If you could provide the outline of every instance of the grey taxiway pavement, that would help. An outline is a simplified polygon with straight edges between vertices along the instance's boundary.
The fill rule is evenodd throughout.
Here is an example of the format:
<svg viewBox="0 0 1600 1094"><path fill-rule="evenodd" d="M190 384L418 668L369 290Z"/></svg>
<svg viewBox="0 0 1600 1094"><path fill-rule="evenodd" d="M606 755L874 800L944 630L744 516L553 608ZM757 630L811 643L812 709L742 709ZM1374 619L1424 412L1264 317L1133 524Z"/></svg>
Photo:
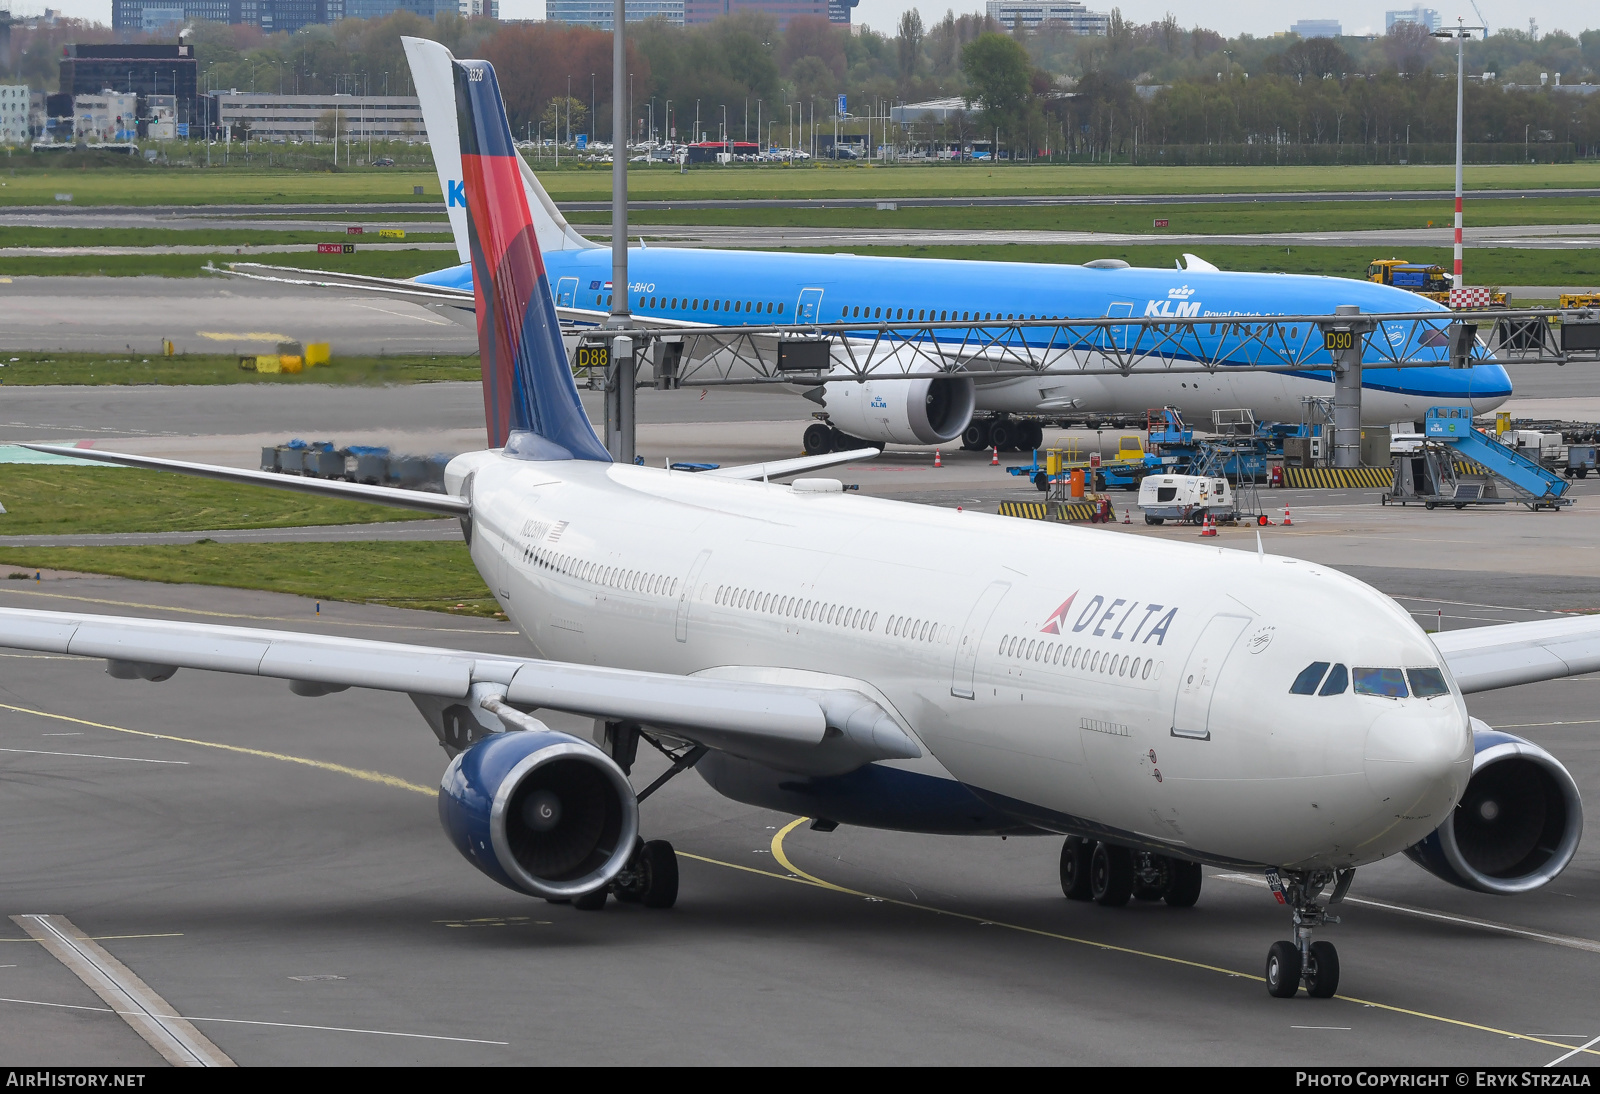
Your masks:
<svg viewBox="0 0 1600 1094"><path fill-rule="evenodd" d="M186 672L160 684L111 680L98 662L0 650L0 845L5 848L0 934L0 1061L156 1066L157 1052L11 916L64 916L239 1064L766 1063L1549 1063L1600 1035L1591 989L1599 954L1600 840L1592 837L1557 882L1523 898L1490 897L1450 888L1399 857L1361 870L1334 940L1345 968L1340 999L1274 1001L1258 980L1268 944L1288 934L1288 917L1256 879L1211 870L1195 910L1137 904L1118 911L1064 901L1057 883L1058 838L955 839L842 828L829 834L719 797L692 775L672 781L643 806L646 837L671 839L681 854L683 893L671 912L614 904L597 914L528 899L495 886L449 848L432 797L446 759L405 697L358 691L308 700L275 681ZM1586 482L1577 508L1564 514L1379 508L1369 492L1271 493L1271 505L1294 505L1294 525L1264 529L1266 549L1337 565L1393 594L1428 627L1456 628L1600 608L1600 494ZM7 389L0 442L81 436L143 450L248 455L259 431L432 437L482 428L475 384L367 389L314 387ZM314 631L512 654L531 650L504 622L307 600L275 594L70 575L0 582L0 605ZM728 435L715 454L786 456L811 404L775 391L641 393L641 445ZM1591 806L1600 794L1600 674L1470 697L1472 713L1542 744L1570 767ZM952 506L1022 495L1016 481L972 454L947 454L942 472L922 452L896 451L841 473L870 492ZM1546 381L1549 405L1579 406L1595 387L1570 367ZM1188 539L1193 530L1118 525L1111 533ZM1219 545L1254 551L1254 529L1233 529ZM642 787L665 766L645 759L633 776Z"/></svg>

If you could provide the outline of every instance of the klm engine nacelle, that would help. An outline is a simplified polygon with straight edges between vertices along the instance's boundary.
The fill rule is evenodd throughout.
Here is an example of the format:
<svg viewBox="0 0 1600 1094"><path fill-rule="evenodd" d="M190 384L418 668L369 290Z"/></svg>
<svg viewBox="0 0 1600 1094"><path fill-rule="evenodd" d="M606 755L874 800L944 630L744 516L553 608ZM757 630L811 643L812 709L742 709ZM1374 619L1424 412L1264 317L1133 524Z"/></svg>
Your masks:
<svg viewBox="0 0 1600 1094"><path fill-rule="evenodd" d="M508 888L550 899L570 899L605 885L628 863L639 833L636 796L624 773L609 757L587 741L552 731L521 730L495 733L454 756L442 779L438 797L440 821L455 847L486 875Z"/></svg>
<svg viewBox="0 0 1600 1094"><path fill-rule="evenodd" d="M872 442L917 445L946 444L960 437L970 422L975 408L975 386L970 376L922 376L907 380L831 381L823 386L823 400L831 424L849 436ZM908 370L917 373L937 371L932 363L924 361ZM899 366L885 365L882 371L900 371Z"/></svg>
<svg viewBox="0 0 1600 1094"><path fill-rule="evenodd" d="M1444 825L1405 853L1430 873L1459 887L1495 894L1521 893L1539 888L1559 875L1573 858L1582 834L1582 807L1578 788L1567 770L1544 749L1473 719L1475 754L1473 772L1463 797Z"/></svg>

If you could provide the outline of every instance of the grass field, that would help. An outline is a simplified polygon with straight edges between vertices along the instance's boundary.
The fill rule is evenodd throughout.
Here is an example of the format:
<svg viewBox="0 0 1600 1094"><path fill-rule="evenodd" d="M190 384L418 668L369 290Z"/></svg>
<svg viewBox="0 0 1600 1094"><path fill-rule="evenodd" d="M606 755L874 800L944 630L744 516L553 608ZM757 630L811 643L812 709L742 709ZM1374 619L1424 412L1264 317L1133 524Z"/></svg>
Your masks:
<svg viewBox="0 0 1600 1094"><path fill-rule="evenodd" d="M312 598L452 612L458 614L497 617L500 611L472 564L465 545L449 542L224 543L201 541L191 545L171 546L91 548L0 548L0 574L9 568L50 569L105 574L142 580L265 590Z"/></svg>
<svg viewBox="0 0 1600 1094"><path fill-rule="evenodd" d="M408 231L405 240L384 240L374 235L349 236L340 225L331 224L325 231L254 229L64 228L0 227L0 248L21 247L105 247L258 246L308 245L320 243L397 243L448 242L454 239L448 229L437 232Z"/></svg>
<svg viewBox="0 0 1600 1094"><path fill-rule="evenodd" d="M0 518L0 535L60 535L86 533L154 532L291 527L328 524L363 524L427 518L425 514L257 487L245 486L159 472L120 468L27 464L0 465L0 502L7 511Z"/></svg>
<svg viewBox="0 0 1600 1094"><path fill-rule="evenodd" d="M1093 231L1161 235L1222 234L1404 229L1452 226L1453 199L1433 201L1335 202L1147 205L971 206L913 207L889 212L866 208L794 208L747 206L722 209L645 209L634 214L635 223L653 225L739 225L773 227L822 227L890 229ZM1600 206L1594 199L1531 198L1475 201L1467 208L1467 223L1476 226L1594 223L1600 216ZM610 224L609 212L578 212L568 215L573 223ZM1169 221L1167 228L1153 227L1156 218Z"/></svg>
<svg viewBox="0 0 1600 1094"><path fill-rule="evenodd" d="M200 277L208 264L219 265L230 259L244 261L244 256L136 254L124 255L0 256L0 286L9 278L27 276L135 276ZM248 256L249 262L381 277L407 278L457 264L455 254L448 250L358 251L353 254L321 254L311 251L260 252Z"/></svg>
<svg viewBox="0 0 1600 1094"><path fill-rule="evenodd" d="M1370 247L1292 247L1200 245L1027 245L1007 244L963 247L931 246L880 247L852 246L851 253L906 257L1075 264L1099 258L1120 258L1136 266L1171 268L1186 249L1227 271L1310 274L1361 277L1374 255ZM1467 282L1474 285L1548 285L1585 284L1600 281L1593 252L1496 248L1468 249L1464 265ZM1409 248L1405 257L1415 262L1436 262L1449 268L1453 257L1448 248Z"/></svg>
<svg viewBox="0 0 1600 1094"><path fill-rule="evenodd" d="M783 167L701 168L682 174L671 168L635 166L630 172L630 194L636 199L890 197L958 195L1119 194L1445 189L1453 187L1453 168L1446 165L1308 167L1142 167L1089 165L989 166L981 165L874 167L864 165ZM410 170L362 169L333 173L245 169L154 168L146 170L84 169L17 173L0 177L0 205L54 205L56 193L72 193L74 205L168 205L411 202L439 204L440 192L436 174ZM1600 161L1569 164L1474 165L1467 169L1467 186L1476 189L1535 189L1600 186ZM602 167L551 170L548 161L535 165L546 188L556 200L602 200L609 196L610 171ZM415 197L411 188L421 185L424 193Z"/></svg>
<svg viewBox="0 0 1600 1094"><path fill-rule="evenodd" d="M269 374L240 369L235 354L180 354L172 357L58 352L0 353L0 386L69 385L208 385L242 383L261 384L341 384L374 385L455 380L477 381L482 374L477 356L337 357L330 365L292 374Z"/></svg>

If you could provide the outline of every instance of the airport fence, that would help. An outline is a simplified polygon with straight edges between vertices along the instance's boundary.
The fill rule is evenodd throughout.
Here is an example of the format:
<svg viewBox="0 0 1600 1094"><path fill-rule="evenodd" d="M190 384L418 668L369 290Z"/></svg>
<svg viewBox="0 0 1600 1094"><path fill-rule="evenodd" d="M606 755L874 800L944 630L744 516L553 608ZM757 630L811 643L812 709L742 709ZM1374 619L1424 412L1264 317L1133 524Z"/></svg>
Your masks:
<svg viewBox="0 0 1600 1094"><path fill-rule="evenodd" d="M1125 149L1127 162L1146 165L1197 166L1294 166L1454 164L1456 150L1453 143L1404 144L1242 143L1238 144L1164 144ZM1463 150L1463 162L1477 164L1534 162L1541 163L1569 163L1578 159L1577 147L1574 143L1537 141L1530 143L1467 143Z"/></svg>

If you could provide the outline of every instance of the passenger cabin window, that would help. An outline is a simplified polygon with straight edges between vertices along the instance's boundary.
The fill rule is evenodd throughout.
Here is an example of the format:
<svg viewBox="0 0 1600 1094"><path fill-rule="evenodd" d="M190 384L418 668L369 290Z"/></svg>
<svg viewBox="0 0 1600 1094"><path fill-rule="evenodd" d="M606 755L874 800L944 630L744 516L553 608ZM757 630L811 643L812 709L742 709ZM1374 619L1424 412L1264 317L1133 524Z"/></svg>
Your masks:
<svg viewBox="0 0 1600 1094"><path fill-rule="evenodd" d="M1314 695L1329 667L1329 663L1319 661L1309 665L1297 676L1290 689L1290 694L1301 695Z"/></svg>
<svg viewBox="0 0 1600 1094"><path fill-rule="evenodd" d="M1435 668L1407 669L1412 695L1421 698L1429 698L1448 694L1449 690L1441 670Z"/></svg>
<svg viewBox="0 0 1600 1094"><path fill-rule="evenodd" d="M1355 692L1358 694L1392 698L1404 698L1409 695L1404 674L1399 668L1363 668L1359 667L1354 669Z"/></svg>
<svg viewBox="0 0 1600 1094"><path fill-rule="evenodd" d="M1330 672L1318 694L1324 696L1343 694L1348 688L1348 672L1344 664L1336 664Z"/></svg>

